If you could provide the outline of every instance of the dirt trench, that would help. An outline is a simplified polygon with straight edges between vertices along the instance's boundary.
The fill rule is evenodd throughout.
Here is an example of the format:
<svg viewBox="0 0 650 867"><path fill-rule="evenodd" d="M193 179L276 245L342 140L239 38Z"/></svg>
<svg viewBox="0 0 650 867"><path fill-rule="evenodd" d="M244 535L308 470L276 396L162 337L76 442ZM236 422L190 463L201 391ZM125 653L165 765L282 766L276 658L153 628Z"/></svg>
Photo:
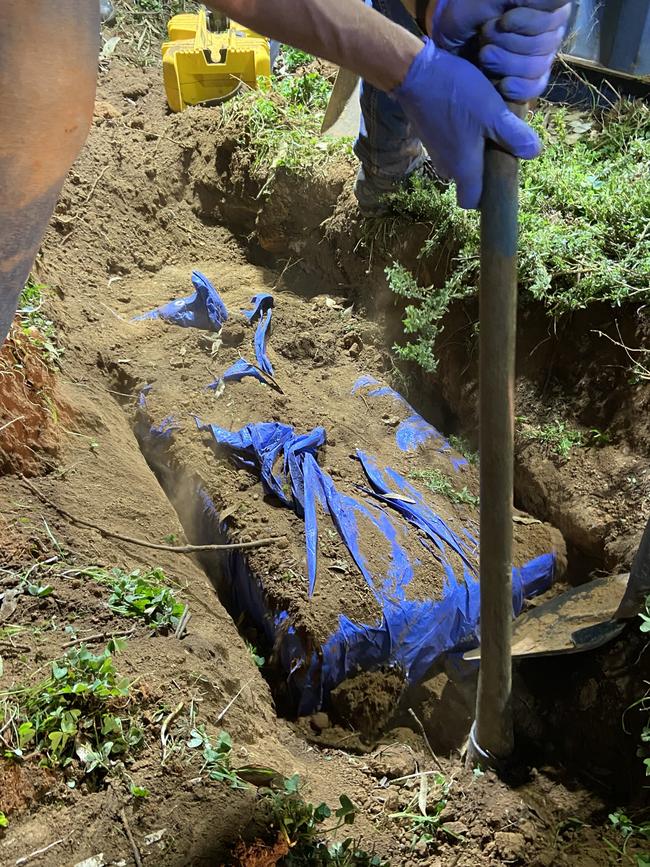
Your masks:
<svg viewBox="0 0 650 867"><path fill-rule="evenodd" d="M214 459L210 446L190 434L189 413L217 405L198 390L224 366L197 332L157 322L134 325L130 317L189 291L189 271L198 267L208 274L235 310L258 291L275 291L285 304L281 362L296 371L294 388L280 402L254 380L238 385L244 401L224 403L222 425L232 429L271 412L270 396L281 419L303 430L319 423L350 427L350 436L331 442L326 461L332 470L348 459L343 450L362 431L394 425L391 412L348 409L346 398L360 364L388 378L394 373L389 350L396 315L386 292L382 260L362 256L350 195L350 167L343 164L308 185L282 170L262 203L245 154L220 128L216 113L166 116L158 74L115 64L101 78L91 139L66 184L38 261L38 276L57 294L51 306L65 352L57 387L71 414L58 428L58 443L29 444L43 474L37 485L58 506L125 535L202 541L194 486L179 490L178 478L206 484L218 511L231 510L227 538L244 541L269 532L291 536L302 526L290 511L272 519L254 481ZM177 738L196 709L206 724L228 728L240 761L303 776L309 798L335 803L343 791L361 805L356 834L394 864L609 864L601 839L609 798L630 790L611 769L624 757L626 773L634 774L634 736L610 725L603 767L587 768L599 781L596 795L566 780L559 770L534 771L527 783L510 789L490 774L478 779L464 772L456 753L471 719L472 682L434 670L410 698L455 785L445 816L465 843L445 835L432 847L414 839L409 827L389 817L413 797L412 786L390 782L433 764L409 714L392 713L404 690L391 674L353 679L333 696L332 719L307 718L290 727L276 713L293 706L278 688L278 669L266 668L276 701L243 640L267 651L258 624L241 621L236 627L214 591L228 604L224 562L156 553L154 561L179 583L193 616L185 639L152 637L138 627L123 654L124 672L142 677L144 704L152 710L148 747L129 772L153 794L142 803L134 803L115 782L105 789L70 788L26 765L11 785L16 798L6 807L12 824L0 843L3 864L63 838L39 863L71 865L102 850L108 864L133 857L119 815L124 805L145 862L172 865L228 862L238 837L254 834L255 792L239 793L199 780L180 764L162 768L153 708L182 705ZM637 486L633 517L622 474L636 472L647 441L643 420L625 419L621 405L601 410L617 430L630 429L628 444L580 457L570 471L529 448L519 453L519 504L559 527L569 542L570 565L588 560L588 568L627 564L640 524L646 479ZM598 681L603 663L631 653L621 641L564 681L561 703L547 682L558 675L521 672L523 704L540 706L520 723L525 736L556 742L556 767L580 744L580 761L589 764L590 718L605 691L612 711L634 697L635 679ZM71 525L9 473L0 479L7 538L14 533L16 550L52 554L52 538L42 532L43 520L56 542L83 562L128 567L153 565L150 551ZM442 430L473 432L473 379L455 357L453 344L439 382L431 389L414 375L407 396L423 415ZM25 612L26 623L72 618L81 631L108 633L121 627L82 578L60 581L55 602L43 600ZM171 410L185 425L171 450L150 452L137 439L139 394L150 383L149 421L160 422ZM31 661L60 653L66 637L54 628L4 665L4 678L13 682L29 673ZM256 553L254 562L287 593L282 574L303 575L303 554L281 546ZM333 542L330 561L349 570L328 572L329 582L354 580L344 555ZM533 373L519 385L530 390L530 415L542 404ZM580 699L581 725L570 721L571 691L586 688ZM355 615L370 605L359 586ZM469 472L463 482L476 494L476 476ZM612 462L618 469L618 488L610 483ZM142 842L163 828L160 842ZM549 758L537 746L538 767ZM594 386L587 368L581 384ZM219 715L236 695L225 719ZM306 624L316 635L323 624ZM563 824L570 815L583 824ZM416 245L417 227L407 242Z"/></svg>

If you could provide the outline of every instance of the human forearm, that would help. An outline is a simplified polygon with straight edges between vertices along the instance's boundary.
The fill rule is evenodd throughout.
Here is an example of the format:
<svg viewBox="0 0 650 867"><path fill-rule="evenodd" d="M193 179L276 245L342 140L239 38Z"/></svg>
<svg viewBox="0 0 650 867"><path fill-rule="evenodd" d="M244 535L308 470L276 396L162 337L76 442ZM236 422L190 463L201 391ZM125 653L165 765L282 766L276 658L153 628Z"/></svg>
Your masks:
<svg viewBox="0 0 650 867"><path fill-rule="evenodd" d="M3 95L0 105L0 310L0 345L8 331L21 290L28 275L67 171L85 140L92 115L99 36L98 3L85 0L60 0L55 5L49 0L1 0L0 5L0 90ZM41 44L49 47L34 61L34 49Z"/></svg>
<svg viewBox="0 0 650 867"><path fill-rule="evenodd" d="M291 44L359 74L366 80L383 90L390 91L403 81L414 58L423 46L417 37L368 7L360 0L255 0L208 0L207 5L267 36Z"/></svg>

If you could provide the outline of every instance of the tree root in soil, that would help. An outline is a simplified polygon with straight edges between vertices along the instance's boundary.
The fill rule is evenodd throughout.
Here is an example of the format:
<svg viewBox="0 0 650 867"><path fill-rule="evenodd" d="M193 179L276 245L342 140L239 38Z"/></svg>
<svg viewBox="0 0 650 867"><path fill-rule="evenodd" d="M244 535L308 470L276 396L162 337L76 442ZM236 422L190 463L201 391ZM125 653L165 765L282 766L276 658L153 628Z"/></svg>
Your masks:
<svg viewBox="0 0 650 867"><path fill-rule="evenodd" d="M208 551L248 550L272 545L286 538L285 536L274 536L246 542L238 542L223 544L213 544L197 545L189 544L177 546L155 543L145 540L120 534L73 515L47 498L40 490L21 474L20 479L43 503L71 522L97 531L104 537L108 537L139 546L179 554Z"/></svg>

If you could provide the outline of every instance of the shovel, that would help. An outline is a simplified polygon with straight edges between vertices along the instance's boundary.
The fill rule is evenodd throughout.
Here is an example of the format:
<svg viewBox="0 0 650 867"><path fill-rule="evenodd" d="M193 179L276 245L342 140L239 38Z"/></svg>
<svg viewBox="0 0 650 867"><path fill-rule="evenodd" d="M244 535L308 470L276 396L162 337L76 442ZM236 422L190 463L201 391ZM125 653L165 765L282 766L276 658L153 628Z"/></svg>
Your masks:
<svg viewBox="0 0 650 867"><path fill-rule="evenodd" d="M361 112L359 99L360 95L360 79L358 75L347 70L340 68L328 103L321 129L321 135L328 135L336 137L356 137L359 131Z"/></svg>
<svg viewBox="0 0 650 867"><path fill-rule="evenodd" d="M623 630L628 620L637 616L643 607L646 598L650 593L650 523L649 519L629 574L605 576L568 590L541 604L517 619L513 626L511 655L515 658L530 658L577 653L598 648L617 637ZM463 654L466 660L480 659L480 647Z"/></svg>

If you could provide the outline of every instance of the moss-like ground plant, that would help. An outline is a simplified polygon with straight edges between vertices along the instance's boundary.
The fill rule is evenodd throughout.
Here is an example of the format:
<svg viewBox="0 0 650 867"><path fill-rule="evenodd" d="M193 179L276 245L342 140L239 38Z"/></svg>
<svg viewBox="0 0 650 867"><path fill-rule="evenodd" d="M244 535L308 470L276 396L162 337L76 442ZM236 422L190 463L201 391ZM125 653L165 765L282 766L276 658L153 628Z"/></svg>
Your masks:
<svg viewBox="0 0 650 867"><path fill-rule="evenodd" d="M521 304L540 302L552 318L602 302L616 308L629 303L647 302L650 297L650 109L643 101L623 101L600 117L578 115L561 108L546 108L536 113L531 122L544 140L545 148L539 159L521 163L519 281ZM406 309L404 327L412 339L396 349L399 355L434 371L436 363L432 344L442 329L442 318L452 302L475 294L479 275L479 214L461 210L455 204L455 188L418 180L390 196L395 214L431 224L431 234L420 255L448 257L447 279L441 287L421 287L398 262L386 271L393 291L413 302Z"/></svg>

